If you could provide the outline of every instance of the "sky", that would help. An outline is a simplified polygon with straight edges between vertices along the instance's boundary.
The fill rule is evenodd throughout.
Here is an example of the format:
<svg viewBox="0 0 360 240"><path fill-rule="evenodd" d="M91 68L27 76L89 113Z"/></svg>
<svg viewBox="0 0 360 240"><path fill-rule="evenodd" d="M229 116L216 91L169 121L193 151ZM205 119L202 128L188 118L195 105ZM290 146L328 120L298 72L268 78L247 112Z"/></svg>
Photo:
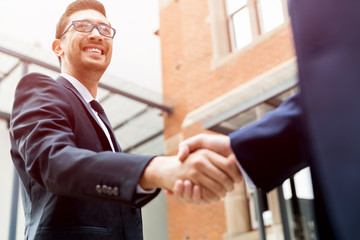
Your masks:
<svg viewBox="0 0 360 240"><path fill-rule="evenodd" d="M160 43L160 38L153 33L159 29L159 13L158 0L100 0L104 5L106 9L108 19L117 31L114 41L113 54L112 61L107 71L107 73L141 86L157 92L161 92L161 66ZM55 27L58 20L68 4L73 0L0 0L0 33L27 43L40 45L43 49L51 51L51 46L55 33Z"/></svg>

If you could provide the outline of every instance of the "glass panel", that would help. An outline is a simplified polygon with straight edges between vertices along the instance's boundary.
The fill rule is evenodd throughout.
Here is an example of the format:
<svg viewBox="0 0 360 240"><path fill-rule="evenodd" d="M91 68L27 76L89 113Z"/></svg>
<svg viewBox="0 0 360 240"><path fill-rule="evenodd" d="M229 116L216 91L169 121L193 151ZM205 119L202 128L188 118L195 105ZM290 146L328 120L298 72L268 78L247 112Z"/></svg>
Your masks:
<svg viewBox="0 0 360 240"><path fill-rule="evenodd" d="M270 31L284 22L283 10L282 5L282 1L280 0L258 0L258 9L260 18L261 30L262 34Z"/></svg>
<svg viewBox="0 0 360 240"><path fill-rule="evenodd" d="M252 40L251 24L250 23L249 9L246 7L241 10L234 15L233 16L234 38L235 36L235 48L238 49L243 47L249 44Z"/></svg>
<svg viewBox="0 0 360 240"><path fill-rule="evenodd" d="M296 190L296 194L298 198L307 199L314 199L314 195L313 191L311 175L310 170L310 168L305 168L297 173L294 177L295 186Z"/></svg>
<svg viewBox="0 0 360 240"><path fill-rule="evenodd" d="M284 199L287 200L288 200L292 198L292 194L291 189L290 182L288 179L282 184Z"/></svg>
<svg viewBox="0 0 360 240"><path fill-rule="evenodd" d="M291 197L286 197L284 190L285 205L285 209L282 210L288 219L288 226L289 234L294 237L290 238L293 239L318 240L314 206L314 201L312 191L312 186L309 168L307 168L297 173L293 178L287 179L282 186L285 191L285 185L287 185L288 191L291 192Z"/></svg>
<svg viewBox="0 0 360 240"><path fill-rule="evenodd" d="M231 15L238 10L243 7L247 4L247 0L226 0L227 13L230 15Z"/></svg>

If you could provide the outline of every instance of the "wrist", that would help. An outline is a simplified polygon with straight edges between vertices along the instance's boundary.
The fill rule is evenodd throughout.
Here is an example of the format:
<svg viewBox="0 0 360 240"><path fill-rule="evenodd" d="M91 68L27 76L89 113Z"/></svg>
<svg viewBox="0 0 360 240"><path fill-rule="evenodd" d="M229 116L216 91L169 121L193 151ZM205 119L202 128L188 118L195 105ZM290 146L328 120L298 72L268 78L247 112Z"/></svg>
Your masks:
<svg viewBox="0 0 360 240"><path fill-rule="evenodd" d="M172 157L158 156L153 158L145 169L139 181L139 185L144 189L161 188L169 189L171 187L169 183L171 183L171 178L173 166L173 164L179 161L173 161L177 159L171 159L175 157Z"/></svg>

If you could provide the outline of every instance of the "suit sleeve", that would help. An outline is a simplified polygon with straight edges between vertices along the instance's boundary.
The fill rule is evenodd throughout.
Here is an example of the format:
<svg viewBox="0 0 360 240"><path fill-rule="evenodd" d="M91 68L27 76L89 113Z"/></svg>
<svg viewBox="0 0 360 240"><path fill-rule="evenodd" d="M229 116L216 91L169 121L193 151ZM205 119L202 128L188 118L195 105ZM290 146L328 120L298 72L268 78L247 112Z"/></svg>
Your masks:
<svg viewBox="0 0 360 240"><path fill-rule="evenodd" d="M269 191L279 185L289 177L308 165L305 155L302 151L304 147L301 122L301 108L299 102L299 94L294 95L276 109L266 114L258 121L238 130L233 132L229 135L231 140L231 146L239 162L256 186L265 191Z"/></svg>
<svg viewBox="0 0 360 240"><path fill-rule="evenodd" d="M153 156L144 156L121 153L114 153L110 151L96 151L78 147L76 142L75 125L84 124L75 120L75 114L87 114L76 112L71 101L61 85L49 77L41 74L29 74L22 79L17 87L11 120L10 131L12 146L11 152L16 166L20 174L27 174L31 179L28 184L33 180L48 191L61 195L84 198L96 199L103 201L115 201L138 206L142 206L156 196L159 190L152 194L136 194L136 188L143 171L151 160ZM96 189L97 185L118 188L118 195L112 194L100 194ZM88 138L89 144L97 145L90 141L97 141Z"/></svg>

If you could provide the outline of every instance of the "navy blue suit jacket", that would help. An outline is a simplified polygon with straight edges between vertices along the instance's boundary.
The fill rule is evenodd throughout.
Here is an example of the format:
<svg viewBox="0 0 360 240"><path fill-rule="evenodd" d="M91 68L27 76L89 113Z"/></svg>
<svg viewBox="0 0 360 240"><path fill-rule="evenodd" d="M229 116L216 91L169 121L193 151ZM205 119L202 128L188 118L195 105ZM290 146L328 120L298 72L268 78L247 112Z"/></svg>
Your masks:
<svg viewBox="0 0 360 240"><path fill-rule="evenodd" d="M285 179L304 166L310 166L315 187L315 200L318 206L323 206L325 215L329 221L329 227L320 227L321 239L326 239L326 232L333 230L334 238L342 240L360 239L359 215L360 211L360 173L360 68L359 64L360 48L360 1L318 0L294 0L289 3L290 13L298 62L301 93L286 102L273 112L268 114L260 121L230 134L233 149L238 159L250 176L259 187L267 191L279 184Z"/></svg>
<svg viewBox="0 0 360 240"><path fill-rule="evenodd" d="M136 189L140 176L153 156L143 156L112 152L107 139L89 105L66 79L59 77L56 81L48 76L36 73L32 73L23 77L17 87L11 118L10 131L12 147L11 152L12 158L20 177L26 221L25 239L115 239L138 240L142 239L142 228L141 213L139 208L155 197L159 190L152 194L137 194ZM118 194L105 190L118 188ZM108 186L102 191L98 191L97 186Z"/></svg>

